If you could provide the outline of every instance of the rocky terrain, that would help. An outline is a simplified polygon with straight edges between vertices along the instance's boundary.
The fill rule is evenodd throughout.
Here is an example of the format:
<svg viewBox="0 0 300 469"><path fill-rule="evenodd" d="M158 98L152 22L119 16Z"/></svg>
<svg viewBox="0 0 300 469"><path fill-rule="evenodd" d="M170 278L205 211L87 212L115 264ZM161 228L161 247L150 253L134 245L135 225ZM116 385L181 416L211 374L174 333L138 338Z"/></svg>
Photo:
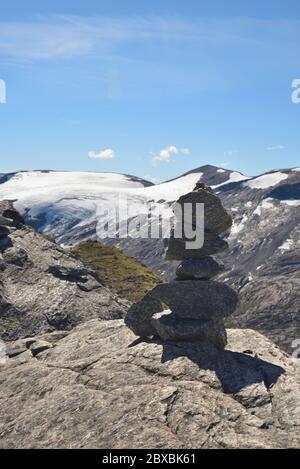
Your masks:
<svg viewBox="0 0 300 469"><path fill-rule="evenodd" d="M290 358L259 333L249 330L228 330L228 344L226 350L220 350L209 342L193 343L162 342L153 340L139 341L121 320L105 321L94 319L78 326L70 332L57 332L10 343L7 348L8 358L6 364L0 368L0 448L7 448L207 448L283 448L300 447L300 414L299 367L294 367Z"/></svg>
<svg viewBox="0 0 300 469"><path fill-rule="evenodd" d="M265 337L252 330L227 329L227 348L220 348L207 340L178 342L173 340L147 339L138 338L119 318L123 316L126 306L119 297L99 283L96 274L86 269L78 260L24 224L23 218L6 202L0 205L1 244L0 305L1 336L5 343L0 343L0 448L263 448L298 448L300 443L300 369L298 364Z"/></svg>
<svg viewBox="0 0 300 469"><path fill-rule="evenodd" d="M226 270L221 279L240 292L240 306L228 324L232 327L253 328L265 334L291 354L291 343L300 337L299 301L300 281L300 168L278 170L251 178L237 172L211 166L203 166L169 182L145 187L146 183L131 177L101 173L81 175L74 173L32 172L3 175L0 184L0 198L8 198L15 201L16 206L28 221L42 231L50 231L59 243L69 244L96 237L97 207L111 200L116 192L127 195L134 213L139 213L142 202L148 201L149 205L159 207L166 218L171 216L171 208L176 199L193 189L196 182L201 178L214 189L233 218L233 225L230 235L229 250L217 256L225 263ZM174 278L178 262L171 266L164 261L165 245L161 239L113 239L104 241L115 245L131 256L143 262L153 271L163 274L168 279Z"/></svg>
<svg viewBox="0 0 300 469"><path fill-rule="evenodd" d="M23 218L12 207L9 203L1 202L0 207L0 338L13 339L56 330L67 330L82 322L93 318L110 319L117 319L124 316L128 303L120 298L102 285L94 272L86 268L82 263L66 253L59 246L44 238L31 228L25 225Z"/></svg>

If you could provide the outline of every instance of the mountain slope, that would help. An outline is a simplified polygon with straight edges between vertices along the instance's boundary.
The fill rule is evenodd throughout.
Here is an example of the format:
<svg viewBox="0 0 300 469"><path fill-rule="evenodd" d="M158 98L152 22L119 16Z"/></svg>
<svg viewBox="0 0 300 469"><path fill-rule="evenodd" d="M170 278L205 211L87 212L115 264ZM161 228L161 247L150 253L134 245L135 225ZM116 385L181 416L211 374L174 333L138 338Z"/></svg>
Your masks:
<svg viewBox="0 0 300 469"><path fill-rule="evenodd" d="M31 228L24 224L21 216L8 203L0 202L0 338L12 340L22 337L29 337L39 333L70 329L81 322L94 318L109 319L118 319L125 315L128 303L120 298L102 285L94 272L87 268L78 260L68 254L58 246L44 238Z"/></svg>
<svg viewBox="0 0 300 469"><path fill-rule="evenodd" d="M133 302L139 301L148 291L158 284L163 282L163 277L153 273L145 266L134 259L127 256L121 251L115 247L104 245L96 241L83 241L73 247L71 251L74 256L82 262L87 267L96 272L101 283L106 286L111 290L116 292L119 296Z"/></svg>
<svg viewBox="0 0 300 469"><path fill-rule="evenodd" d="M40 231L48 231L61 243L67 244L90 238L96 234L96 225L99 218L99 210L105 205L112 211L120 197L127 198L130 209L129 217L133 217L148 209L153 203L159 206L164 217L169 217L173 214L170 205L181 196L193 188L198 180L204 175L203 170L199 169L162 184L156 185L135 177L112 173L73 173L46 171L34 171L22 172L8 175L0 180L0 199L13 200L15 206L26 218L31 225ZM213 167L207 166L205 170L205 174L211 174L211 181L221 183L229 179L231 172L227 171L223 173L214 171ZM238 173L234 173L241 179L246 178Z"/></svg>
<svg viewBox="0 0 300 469"><path fill-rule="evenodd" d="M219 193L225 206L231 209L234 220L234 224L229 239L229 250L221 256L231 270L222 276L239 290L241 299L240 307L235 314L235 324L241 327L249 327L254 328L266 334L289 352L293 352L292 343L300 337L300 183L300 170L282 170L269 173L241 184L236 184L221 188Z"/></svg>
<svg viewBox="0 0 300 469"><path fill-rule="evenodd" d="M88 186L82 190L81 175L76 175L77 181L66 185L65 175L50 174L56 186L46 186L42 173L19 173L10 177L7 181L0 184L0 198L8 197L16 200L16 205L30 222L42 230L48 229L59 242L70 243L96 237L97 209L104 204L112 204L119 191L128 197L132 217L153 206L160 209L165 220L172 216L172 204L182 195L192 190L196 182L201 179L213 187L220 197L225 207L231 212L234 222L229 238L229 250L220 256L225 262L228 270L222 275L224 280L240 291L241 304L233 319L233 325L239 327L252 327L264 333L290 353L292 352L292 342L300 336L299 312L300 244L299 228L300 216L300 168L277 170L255 177L247 177L237 172L207 165L189 172L180 177L158 185L145 187L145 183L128 180L122 184L116 184L115 176L110 179L110 175L100 175L104 180L103 185L97 184L91 191ZM177 263L164 262L165 247L162 239L114 239L103 240L118 247L130 256L140 260L154 271L163 274L168 278L173 276Z"/></svg>

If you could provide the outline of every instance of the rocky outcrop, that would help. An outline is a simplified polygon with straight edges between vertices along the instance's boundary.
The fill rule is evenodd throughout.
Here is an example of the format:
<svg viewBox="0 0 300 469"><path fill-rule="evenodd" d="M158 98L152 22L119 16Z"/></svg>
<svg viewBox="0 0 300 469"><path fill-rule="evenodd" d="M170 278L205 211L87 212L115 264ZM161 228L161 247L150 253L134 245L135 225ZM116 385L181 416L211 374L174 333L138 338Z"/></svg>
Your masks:
<svg viewBox="0 0 300 469"><path fill-rule="evenodd" d="M0 443L1 448L180 448L297 448L300 444L300 386L299 367L294 367L290 358L263 336L251 330L228 330L228 344L225 350L221 350L208 341L196 342L165 342L158 340L139 340L124 324L122 320L110 321L92 320L78 326L70 332L62 331L9 343L7 348L8 358L5 365L0 368L0 396L1 400Z"/></svg>
<svg viewBox="0 0 300 469"><path fill-rule="evenodd" d="M177 267L176 274L177 278L183 280L189 280L193 279L202 280L207 280L211 279L221 273L225 269L224 265L219 263L211 257L203 257L199 259L192 258L187 260L183 262Z"/></svg>
<svg viewBox="0 0 300 469"><path fill-rule="evenodd" d="M101 284L94 273L83 266L81 262L66 253L60 247L46 239L24 224L23 218L15 211L9 202L0 202L0 337L7 339L13 339L35 335L48 331L70 329L81 322L86 321L92 318L113 319L121 318L125 315L128 303L115 295Z"/></svg>

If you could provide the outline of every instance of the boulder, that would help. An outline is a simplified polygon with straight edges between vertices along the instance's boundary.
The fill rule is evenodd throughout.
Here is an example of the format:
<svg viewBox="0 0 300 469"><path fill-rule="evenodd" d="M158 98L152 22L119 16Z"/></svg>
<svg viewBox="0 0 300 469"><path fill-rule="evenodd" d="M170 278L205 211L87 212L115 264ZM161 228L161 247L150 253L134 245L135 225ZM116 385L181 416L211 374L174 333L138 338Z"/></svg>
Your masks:
<svg viewBox="0 0 300 469"><path fill-rule="evenodd" d="M208 320L200 321L192 319L180 319L169 310L162 313L158 313L153 316L151 320L151 323L155 330L157 335L164 341L199 341L208 340L218 347L223 348L227 345L226 335L226 331L222 321L212 320Z"/></svg>
<svg viewBox="0 0 300 469"><path fill-rule="evenodd" d="M21 267L25 265L25 264L28 260L28 255L25 249L16 247L11 247L7 249L6 249L4 253L3 254L3 258L6 264L12 264Z"/></svg>
<svg viewBox="0 0 300 469"><path fill-rule="evenodd" d="M184 238L174 238L174 231L171 232L170 238L167 243L168 247L166 253L165 258L170 261L177 260L184 260L193 258L196 259L205 257L214 254L225 251L228 247L228 243L216 234L210 231L206 230L204 234L204 243L202 248L198 249L186 249L186 241L191 241Z"/></svg>
<svg viewBox="0 0 300 469"><path fill-rule="evenodd" d="M0 224L8 225L12 225L18 227L25 224L25 221L21 214L15 209L12 203L12 202L4 200L6 201L0 201Z"/></svg>
<svg viewBox="0 0 300 469"><path fill-rule="evenodd" d="M125 317L125 323L137 336L144 337L149 337L155 335L155 329L151 323L150 319L157 313L161 312L165 309L164 306L160 300L151 296L151 291L138 302L133 304L129 309Z"/></svg>
<svg viewBox="0 0 300 469"><path fill-rule="evenodd" d="M183 208L185 204L192 204L193 212L192 223L189 219L188 222L195 226L197 222L195 208L196 204L204 204L204 228L217 234L221 234L227 230L232 226L232 218L224 208L220 199L214 194L203 189L202 189L189 193L179 198L177 202L178 205ZM185 222L184 211L182 211L182 221Z"/></svg>
<svg viewBox="0 0 300 469"><path fill-rule="evenodd" d="M187 280L193 279L208 280L214 277L223 272L225 268L223 264L218 263L216 260L211 257L205 257L197 259L197 258L185 260L177 267L176 274L178 279Z"/></svg>
<svg viewBox="0 0 300 469"><path fill-rule="evenodd" d="M238 296L236 292L226 285L215 281L209 281L201 282L197 280L176 281L166 284L159 284L140 301L131 306L126 316L125 321L126 325L131 328L136 335L141 336L150 336L155 334L151 319L156 313L160 313L167 309L171 310L178 320L183 319L208 320L219 320L230 315L234 312L238 302Z"/></svg>
<svg viewBox="0 0 300 469"><path fill-rule="evenodd" d="M48 342L44 340L36 340L29 348L33 355L36 356L41 353L53 347L53 345Z"/></svg>
<svg viewBox="0 0 300 469"><path fill-rule="evenodd" d="M235 310L238 304L238 295L234 290L225 284L214 281L210 281L200 282L196 280L189 280L185 281L176 281L166 284L157 285L150 293L151 297L158 299L164 304L167 304L169 308L174 314L182 318L199 319L220 319L230 316Z"/></svg>

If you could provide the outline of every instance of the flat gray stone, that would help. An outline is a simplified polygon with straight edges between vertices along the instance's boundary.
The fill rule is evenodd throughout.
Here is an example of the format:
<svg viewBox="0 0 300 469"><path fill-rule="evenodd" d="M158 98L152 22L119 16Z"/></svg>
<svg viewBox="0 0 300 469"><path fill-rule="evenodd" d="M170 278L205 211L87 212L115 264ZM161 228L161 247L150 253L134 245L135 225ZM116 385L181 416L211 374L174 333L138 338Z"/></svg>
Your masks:
<svg viewBox="0 0 300 469"><path fill-rule="evenodd" d="M183 238L174 238L174 231L172 231L169 240L167 241L168 245L165 257L166 260L183 260L195 258L201 258L222 252L228 249L228 243L216 234L210 231L205 231L204 238L204 243L202 249L186 249L186 241L191 241Z"/></svg>
<svg viewBox="0 0 300 469"><path fill-rule="evenodd" d="M157 298L152 297L150 291L138 302L132 305L128 311L125 317L125 324L138 336L143 337L147 337L151 336L155 334L155 330L150 320L154 314L161 312L165 309L161 301Z"/></svg>
<svg viewBox="0 0 300 469"><path fill-rule="evenodd" d="M165 310L170 309L174 315L180 318L202 320L220 320L231 315L234 311L238 303L238 294L228 286L222 283L212 281L186 280L163 284L157 285L154 289L146 294L142 300L134 304L129 310L125 318L126 325L137 335L142 337L155 335L155 330L151 321L152 317L157 313L161 313Z"/></svg>
<svg viewBox="0 0 300 469"><path fill-rule="evenodd" d="M205 258L193 259L189 259L182 262L177 268L176 273L178 279L182 280L197 279L204 280L208 280L216 276L224 271L224 265L217 262L214 258L210 257L203 257Z"/></svg>
<svg viewBox="0 0 300 469"><path fill-rule="evenodd" d="M221 321L210 320L206 321L201 321L190 319L181 319L174 315L169 311L161 313L157 313L151 320L151 323L155 329L157 335L164 341L199 341L208 340L218 347L225 348L227 341L226 331L224 325Z"/></svg>
<svg viewBox="0 0 300 469"><path fill-rule="evenodd" d="M40 353L53 347L54 346L50 343L44 340L37 340L30 346L30 350L34 356L38 355Z"/></svg>
<svg viewBox="0 0 300 469"><path fill-rule="evenodd" d="M176 316L193 319L220 319L230 316L236 309L238 302L238 296L236 292L226 284L214 281L206 281L188 280L186 281L176 281L169 283L157 285L150 293L151 297L158 299L164 304L168 305L169 308Z"/></svg>
<svg viewBox="0 0 300 469"><path fill-rule="evenodd" d="M191 192L179 198L177 202L181 207L184 207L184 204L192 204L193 208L196 207L196 204L204 204L204 228L213 232L220 234L224 232L229 229L232 225L232 219L223 206L221 200L214 194L210 192L203 189ZM196 217L196 212L197 211L193 210L193 214L192 221L187 221L195 226L197 222ZM183 220L184 222L184 215Z"/></svg>

